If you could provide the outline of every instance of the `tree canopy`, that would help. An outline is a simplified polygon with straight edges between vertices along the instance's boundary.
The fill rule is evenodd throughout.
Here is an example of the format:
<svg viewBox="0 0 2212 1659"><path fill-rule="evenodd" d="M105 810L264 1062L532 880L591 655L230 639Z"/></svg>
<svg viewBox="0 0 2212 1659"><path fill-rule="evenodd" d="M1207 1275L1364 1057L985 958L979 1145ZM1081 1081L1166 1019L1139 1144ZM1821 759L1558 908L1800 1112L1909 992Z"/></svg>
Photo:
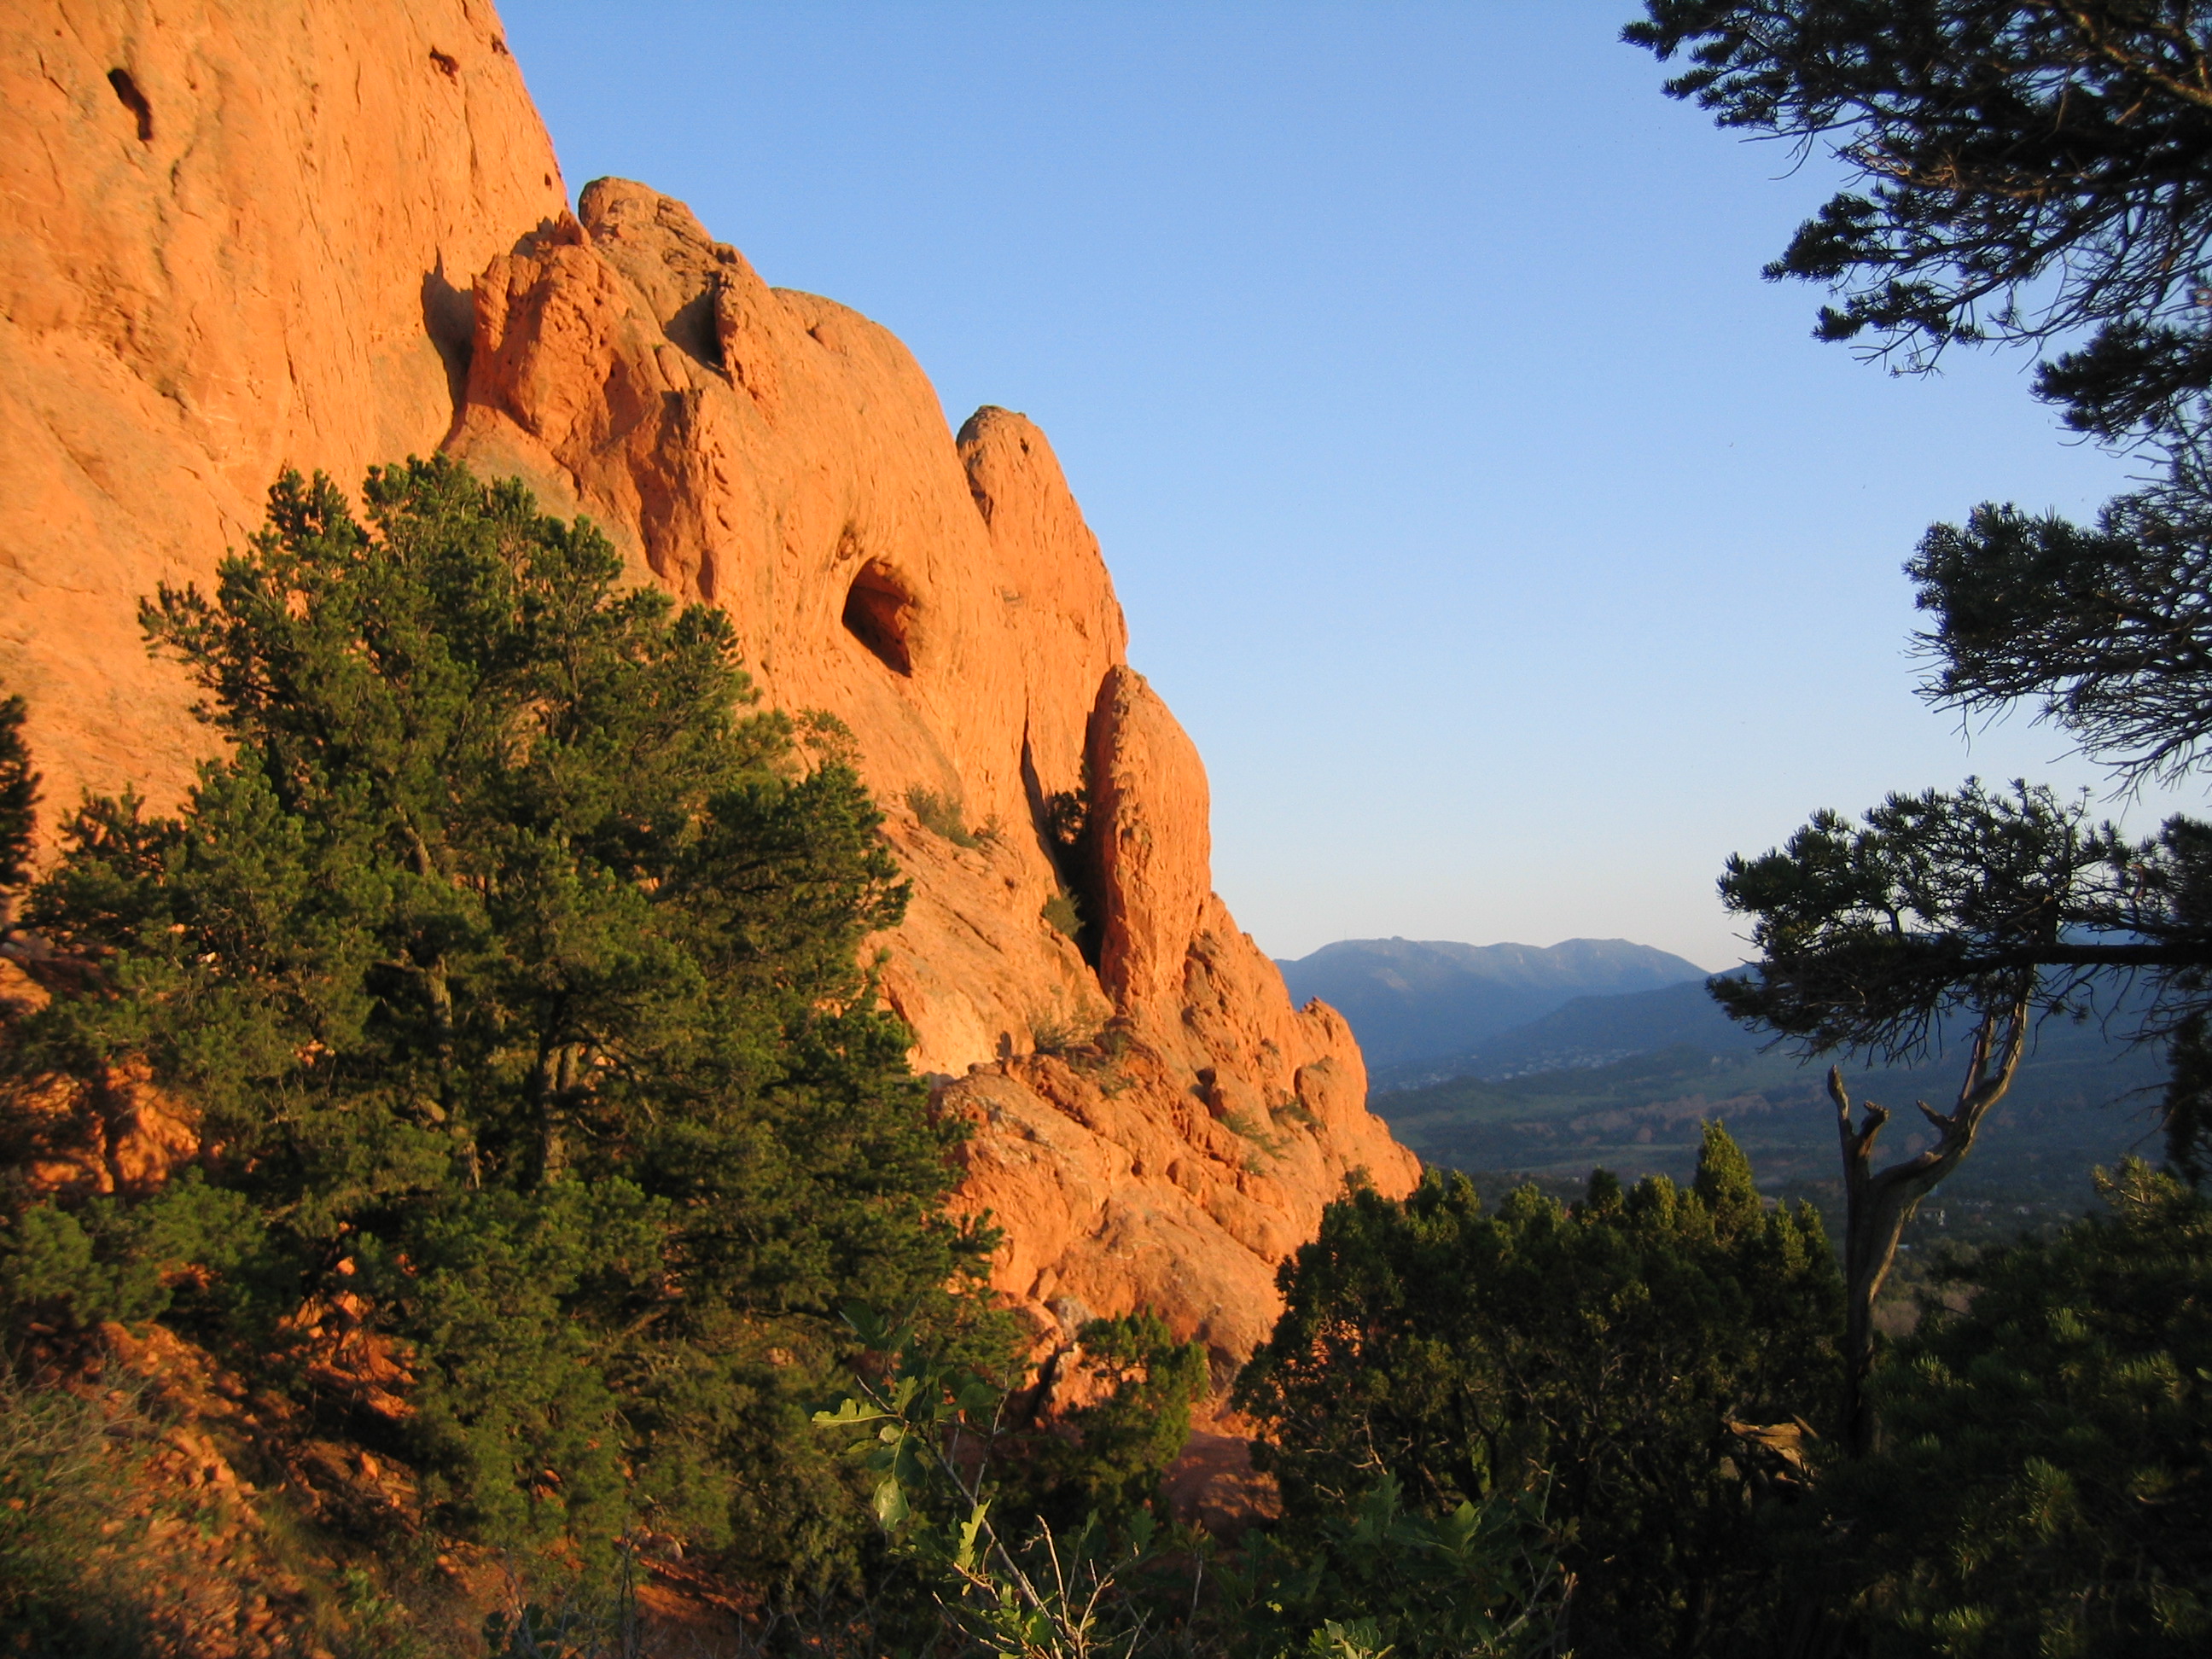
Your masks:
<svg viewBox="0 0 2212 1659"><path fill-rule="evenodd" d="M1796 1039L1811 1053L1840 1048L1899 1054L1923 1048L1948 1015L1973 1018L2027 1000L2048 1012L2088 1013L2116 974L2135 975L2145 985L2131 1005L2171 1024L2193 1008L2212 957L2212 913L2203 884L2212 870L2212 827L2175 818L2154 839L2131 842L2108 823L2091 822L2086 805L2019 781L1999 792L1971 780L1959 791L1893 796L1855 824L1834 811L1820 812L1779 850L1729 859L1719 890L1730 911L1750 917L1761 961L1756 976L1716 979L1712 994L1731 1013Z"/></svg>
<svg viewBox="0 0 2212 1659"><path fill-rule="evenodd" d="M1856 1612L1880 1652L2177 1656L2203 1652L2212 1638L2212 1499L2202 1451L2212 1428L2212 1217L2202 1195L2134 1162L2101 1183L2108 1207L2048 1239L2030 1239L1972 1264L1972 1297L1956 1310L1933 1310L1876 1376L1888 1443L1870 1460L1831 1471L1808 1542L1816 1582Z"/></svg>
<svg viewBox="0 0 2212 1659"><path fill-rule="evenodd" d="M1804 1420L1832 1430L1839 1396L1840 1280L1817 1218L1809 1209L1763 1209L1742 1153L1720 1127L1709 1124L1695 1182L1686 1190L1656 1176L1626 1189L1602 1170L1571 1208L1523 1187L1487 1215L1469 1182L1432 1173L1403 1204L1358 1191L1326 1212L1320 1235L1282 1269L1285 1315L1238 1381L1236 1400L1263 1425L1263 1463L1280 1479L1291 1527L1326 1540L1329 1519L1355 1512L1386 1474L1412 1509L1436 1516L1496 1495L1532 1492L1555 1517L1573 1522L1560 1559L1578 1580L1568 1615L1577 1653L1721 1653L1773 1613L1752 1528L1754 1507L1772 1491L1753 1474L1758 1452L1736 1430Z"/></svg>
<svg viewBox="0 0 2212 1659"><path fill-rule="evenodd" d="M206 695L199 713L229 741L173 817L131 799L93 799L62 829L60 862L31 890L25 920L100 979L21 1024L11 1063L19 1076L96 1076L142 1062L198 1115L204 1170L148 1200L32 1209L9 1231L4 1279L18 1320L112 1317L114 1288L158 1269L155 1305L425 1467L450 1523L494 1540L606 1540L635 1523L753 1552L768 1574L825 1570L865 1535L840 1474L803 1431L805 1400L843 1350L837 1304L856 1294L919 1308L940 1328L975 1323L952 1290L989 1243L943 1217L957 1124L934 1117L857 951L906 902L868 798L848 767L799 743L787 716L756 711L724 617L623 582L620 559L594 529L542 516L519 484L485 485L446 459L371 471L362 524L332 483L288 475L270 491L268 527L223 565L215 593L164 589L143 609L149 641L181 659Z"/></svg>
<svg viewBox="0 0 2212 1659"><path fill-rule="evenodd" d="M2108 438L2197 428L2212 373L2212 313L2205 309L2203 261L2212 216L2212 8L2193 0L1652 0L1624 38L1687 65L1666 83L1670 95L1698 101L1724 127L1830 149L1854 175L1766 269L1770 277L1814 279L1838 292L1818 316L1820 338L1863 341L1907 368L1930 367L1948 345L1997 340L2069 343L2042 368L2038 387L2077 428Z"/></svg>
<svg viewBox="0 0 2212 1659"><path fill-rule="evenodd" d="M0 896L18 887L27 879L40 779L33 768L22 730L28 712L21 695L0 698Z"/></svg>
<svg viewBox="0 0 2212 1659"><path fill-rule="evenodd" d="M1831 288L1816 332L1827 340L1863 340L1904 368L1929 368L1950 345L2012 341L2046 351L2037 386L2080 431L2163 452L2161 476L2110 503L2093 526L1990 502L1929 531L1906 568L1930 622L1917 642L1932 665L1921 694L1972 719L2027 704L2130 787L2179 780L2212 763L2212 646L2203 618L2212 510L2203 447L2212 378L2212 6L2163 0L2065 5L2043 0L1651 0L1625 38L1683 66L1666 88L1711 111L1721 126L1831 150L1855 176L1765 270ZM1992 792L1972 779L1960 791L1893 796L1857 825L1820 812L1778 849L1729 860L1720 887L1728 908L1749 918L1763 958L1757 977L1716 984L1729 1011L1820 1050L1846 1047L1891 1057L1920 1048L1952 1013L1972 1024L2027 1001L2051 1013L2130 1007L2146 1035L2179 1036L2182 1054L2207 1032L2212 829L2185 816L2132 842L2044 788ZM2171 1152L2182 1167L2197 1167L2203 1092L2193 1082L2184 1063L2169 1107Z"/></svg>
<svg viewBox="0 0 2212 1659"><path fill-rule="evenodd" d="M2212 495L2202 471L2188 461L2165 482L2109 502L2094 526L1984 503L1963 524L1931 526L1906 568L1934 624L1917 641L1937 667L1923 689L1931 700L1975 716L2027 702L2130 785L2155 779L2175 782L2212 764Z"/></svg>

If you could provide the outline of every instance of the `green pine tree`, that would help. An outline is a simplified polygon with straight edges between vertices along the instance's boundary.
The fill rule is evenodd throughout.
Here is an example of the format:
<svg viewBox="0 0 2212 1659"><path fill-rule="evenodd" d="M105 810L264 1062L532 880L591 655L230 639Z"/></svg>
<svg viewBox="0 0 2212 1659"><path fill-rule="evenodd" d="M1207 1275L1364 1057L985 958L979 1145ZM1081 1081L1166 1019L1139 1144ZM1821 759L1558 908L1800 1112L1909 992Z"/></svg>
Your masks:
<svg viewBox="0 0 2212 1659"><path fill-rule="evenodd" d="M1836 1413L1841 1289L1833 1259L1811 1210L1763 1210L1741 1151L1712 1124L1692 1188L1653 1176L1625 1191L1607 1171L1594 1172L1586 1199L1569 1208L1524 1186L1488 1215L1468 1181L1431 1173L1402 1204L1364 1190L1328 1208L1319 1236L1282 1270L1287 1311L1239 1380L1237 1400L1265 1425L1262 1461L1281 1480L1291 1540L1307 1537L1326 1566L1330 1525L1357 1511L1386 1474L1408 1510L1436 1518L1521 1493L1538 1500L1560 1530L1559 1560L1578 1579L1567 1613L1577 1654L1714 1655L1757 1648L1783 1617L1777 1571L1760 1549L1754 1516L1791 1478L1741 1428L1771 1429L1787 1441L1801 1419L1825 1430Z"/></svg>
<svg viewBox="0 0 2212 1659"><path fill-rule="evenodd" d="M98 959L106 990L60 1000L22 1029L15 1066L70 1072L141 1056L202 1113L206 1181L171 1190L226 1194L228 1243L198 1245L207 1282L162 1313L246 1354L273 1353L327 1415L346 1406L287 1316L310 1297L363 1298L368 1328L401 1344L414 1410L386 1438L421 1466L447 1524L495 1541L607 1540L639 1519L702 1544L740 1544L752 1571L770 1577L830 1571L866 1534L839 1471L805 1431L803 1405L846 1346L832 1314L844 1297L917 1307L939 1327L978 1317L953 1291L989 1241L943 1218L957 1124L934 1117L857 950L901 915L908 892L876 832L879 817L849 767L799 744L786 716L757 711L723 616L622 581L620 558L592 527L543 517L518 483L483 484L446 459L371 471L362 525L330 481L289 474L272 489L267 529L223 565L215 594L165 589L142 611L149 641L182 659L206 695L200 713L229 743L173 817L127 798L92 799L64 829L60 864L32 890L27 917L60 947ZM144 1228L92 1212L72 1218L95 1263L145 1260ZM19 1305L64 1224L34 1210L11 1233Z"/></svg>
<svg viewBox="0 0 2212 1659"><path fill-rule="evenodd" d="M27 877L40 778L32 768L29 751L21 732L28 713L22 696L16 695L0 699L0 896L20 887ZM0 921L7 913L0 908Z"/></svg>
<svg viewBox="0 0 2212 1659"><path fill-rule="evenodd" d="M2108 1206L2051 1238L2028 1239L1953 1268L1972 1293L1951 1310L1931 1307L1875 1376L1887 1442L1874 1456L1832 1470L1807 1535L1807 1553L1875 1653L1945 1655L2043 1653L2149 1659L2204 1652L2212 1643L2212 1492L2205 1457L2212 1439L2212 1204L2184 1183L2133 1162L2100 1182Z"/></svg>

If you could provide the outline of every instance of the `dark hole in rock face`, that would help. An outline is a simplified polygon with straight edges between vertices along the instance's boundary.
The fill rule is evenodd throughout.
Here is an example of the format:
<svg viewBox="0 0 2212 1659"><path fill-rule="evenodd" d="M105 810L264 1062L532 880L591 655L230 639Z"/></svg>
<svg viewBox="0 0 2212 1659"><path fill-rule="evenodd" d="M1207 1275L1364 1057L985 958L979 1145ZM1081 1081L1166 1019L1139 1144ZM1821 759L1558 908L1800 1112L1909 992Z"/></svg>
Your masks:
<svg viewBox="0 0 2212 1659"><path fill-rule="evenodd" d="M884 664L902 676L911 676L913 667L908 631L915 605L903 583L880 560L870 560L860 569L849 590L841 619L848 631Z"/></svg>
<svg viewBox="0 0 2212 1659"><path fill-rule="evenodd" d="M128 71L119 67L109 71L107 79L118 99L135 117L137 136L142 143L150 143L153 136L153 117L149 103Z"/></svg>
<svg viewBox="0 0 2212 1659"><path fill-rule="evenodd" d="M717 283L711 283L675 312L663 327L666 337L702 364L717 370L726 371L726 362L716 325Z"/></svg>
<svg viewBox="0 0 2212 1659"><path fill-rule="evenodd" d="M464 411L467 379L473 350L474 307L472 291L457 289L446 276L441 253L435 266L424 275L420 289L420 301L424 329L437 349L445 368L454 418L457 422Z"/></svg>

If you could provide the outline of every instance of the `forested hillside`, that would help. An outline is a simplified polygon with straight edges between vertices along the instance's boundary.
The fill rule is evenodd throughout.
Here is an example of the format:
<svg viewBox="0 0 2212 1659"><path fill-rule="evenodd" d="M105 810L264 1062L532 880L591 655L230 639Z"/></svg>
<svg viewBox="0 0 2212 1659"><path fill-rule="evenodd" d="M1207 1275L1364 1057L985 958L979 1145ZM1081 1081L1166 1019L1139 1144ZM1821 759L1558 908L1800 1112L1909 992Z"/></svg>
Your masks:
<svg viewBox="0 0 2212 1659"><path fill-rule="evenodd" d="M1371 1080L1378 1091L1397 1091L1465 1077L1495 1080L1542 1072L1595 1066L1663 1048L1688 1044L1716 1055L1747 1053L1766 1046L1766 1040L1729 1018L1711 996L1706 978L1680 981L1658 989L1613 995L1578 996L1547 1013L1455 1052L1372 1069Z"/></svg>
<svg viewBox="0 0 2212 1659"><path fill-rule="evenodd" d="M1494 1176L1513 1175L1579 1186L1595 1165L1630 1176L1661 1172L1683 1179L1696 1162L1702 1122L1723 1121L1753 1160L1762 1188L1771 1195L1837 1180L1835 1114L1825 1086L1826 1063L1779 1050L1763 1051L1759 1037L1726 1022L1698 986L1704 1008L1673 989L1633 999L1642 1020L1618 1026L1602 1018L1607 999L1575 1006L1576 1022L1555 1016L1477 1054L1498 1071L1376 1093L1374 1108L1428 1164ZM2001 1235L2077 1215L2088 1200L2087 1173L2130 1155L2156 1155L2167 1061L2157 1047L2134 1048L2094 1025L2045 1026L1968 1161L1943 1186L1940 1202L2002 1218ZM1955 1036L1948 1051L1911 1066L1846 1067L1850 1092L1909 1112L1916 1098L1941 1103L1955 1091L1964 1051ZM1664 1041L1681 1029L1651 1017L1659 1009L1698 1016L1682 1023L1696 1040ZM1644 1039L1617 1060L1593 1039L1630 1044L1632 1030ZM1540 1064L1562 1050L1587 1058L1559 1067ZM1928 1140L1904 1124L1906 1150Z"/></svg>

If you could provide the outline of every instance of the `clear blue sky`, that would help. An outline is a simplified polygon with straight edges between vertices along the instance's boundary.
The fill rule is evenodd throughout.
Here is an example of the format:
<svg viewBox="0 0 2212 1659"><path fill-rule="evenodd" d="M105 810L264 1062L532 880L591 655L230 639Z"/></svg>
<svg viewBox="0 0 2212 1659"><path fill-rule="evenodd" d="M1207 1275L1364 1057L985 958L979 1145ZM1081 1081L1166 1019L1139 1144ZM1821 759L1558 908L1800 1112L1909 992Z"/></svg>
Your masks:
<svg viewBox="0 0 2212 1659"><path fill-rule="evenodd" d="M1939 379L1898 379L1808 337L1818 293L1757 276L1834 177L1662 98L1657 65L1615 39L1632 5L1577 0L1451 4L640 3L505 0L501 15L573 185L619 173L682 198L775 283L830 295L887 325L917 353L955 423L983 402L1024 410L1048 430L1105 550L1131 621L1131 653L1196 738L1212 774L1217 884L1244 926L1277 956L1376 934L1545 945L1568 936L1626 936L1717 966L1743 953L1712 888L1728 852L1764 850L1823 805L1856 811L1892 790L2021 774L2070 786L2100 778L2024 718L1972 737L1912 696L1911 589L1899 570L1923 526L1990 498L2085 513L2124 480L2122 465L2063 438L2012 355L1955 358ZM2146 827L2170 801L2148 799L2126 815Z"/></svg>

